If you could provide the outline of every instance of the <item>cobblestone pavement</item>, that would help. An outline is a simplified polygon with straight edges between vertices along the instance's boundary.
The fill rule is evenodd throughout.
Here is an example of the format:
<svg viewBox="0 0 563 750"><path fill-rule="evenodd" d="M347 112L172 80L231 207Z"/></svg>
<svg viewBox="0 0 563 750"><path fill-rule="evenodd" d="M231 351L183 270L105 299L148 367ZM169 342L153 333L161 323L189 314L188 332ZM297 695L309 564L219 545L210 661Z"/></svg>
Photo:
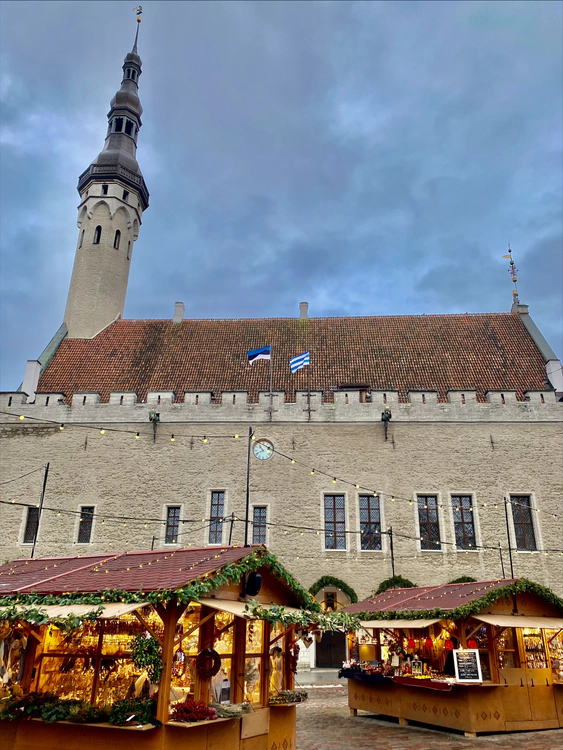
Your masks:
<svg viewBox="0 0 563 750"><path fill-rule="evenodd" d="M386 721L362 712L356 717L350 717L347 702L347 690L344 684L312 684L306 678L297 680L303 685L307 685L309 700L297 706L297 750L329 750L333 748L344 750L496 750L517 746L518 750L552 750L557 747L563 747L563 729L480 736L476 738L466 738L462 735L415 725L400 727L396 721L391 719Z"/></svg>

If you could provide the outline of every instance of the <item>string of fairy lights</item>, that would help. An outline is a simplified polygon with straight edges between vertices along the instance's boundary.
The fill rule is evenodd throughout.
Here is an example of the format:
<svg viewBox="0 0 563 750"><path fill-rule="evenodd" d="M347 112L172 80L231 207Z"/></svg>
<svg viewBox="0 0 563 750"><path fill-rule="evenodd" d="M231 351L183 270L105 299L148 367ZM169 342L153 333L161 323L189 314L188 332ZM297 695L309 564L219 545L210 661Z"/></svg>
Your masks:
<svg viewBox="0 0 563 750"><path fill-rule="evenodd" d="M272 448L268 450L291 465L305 470L312 476L318 476L330 479L333 485L351 487L376 499L388 496L391 503L404 502L411 506L416 505L421 509L438 511L450 507L442 502L435 502L431 508L425 500L428 495L415 499L380 491L315 467L309 463ZM370 527L376 526L374 530L357 529L343 529L333 533L324 528L261 520L261 526L282 529L285 536L291 533L324 535L328 539L333 539L335 535L340 537L361 536L381 537L389 534L389 530L381 530L377 523L371 522ZM131 435L137 440L142 436L140 431L123 428L98 425L71 424L66 425L57 421L0 411L21 421L29 419L45 424L57 425L61 432L67 427L97 431L102 435L113 432ZM499 552L500 545L469 545L469 549L459 547L459 542L442 539L430 540L423 537L402 533L393 529L393 537L409 540L426 542L437 546L423 552L438 550L448 546L456 547L458 552L487 551ZM472 497L467 505L452 506L452 511L472 513L478 508L493 510L503 509L506 504L540 514L542 510L511 497L500 502L491 502L474 503ZM98 518L102 524L142 525L145 530L150 525L167 525L167 520L160 518L144 518L107 514L95 511L88 518ZM188 438L192 449L196 441L204 444L217 440L240 440L240 434L218 435L172 433L169 438L171 443ZM223 518L195 519L179 519L180 524L201 524L198 529L178 532L177 537L200 532L204 525L246 521L232 514ZM43 506L42 510L60 515L80 515L82 511ZM17 481L45 469L41 467L1 483L3 485ZM29 507L39 507L39 503L34 505L13 501L0 501L4 505L23 505ZM561 549L541 548L543 554L563 553ZM362 548L362 552L368 551L375 552L381 551L381 546L372 544L370 549ZM557 520L561 515L550 511L543 514ZM151 433L143 431L143 437L155 437L151 429ZM253 433L252 440L260 440ZM331 551L347 551L337 549Z"/></svg>

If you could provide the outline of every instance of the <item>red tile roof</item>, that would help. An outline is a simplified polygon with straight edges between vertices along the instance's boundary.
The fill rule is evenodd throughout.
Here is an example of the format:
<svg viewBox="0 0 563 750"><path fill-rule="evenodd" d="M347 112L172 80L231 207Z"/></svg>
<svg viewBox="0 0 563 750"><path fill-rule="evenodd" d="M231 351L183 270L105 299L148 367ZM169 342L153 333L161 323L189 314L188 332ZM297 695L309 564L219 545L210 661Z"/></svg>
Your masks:
<svg viewBox="0 0 563 750"><path fill-rule="evenodd" d="M484 401L487 390L516 390L518 399L522 401L525 390L544 390L546 376L544 359L517 314L490 314L325 318L297 319L188 320L175 324L170 321L117 321L91 340L65 339L40 379L38 389L42 392L64 392L68 398L75 392L100 392L102 401L109 401L110 391L134 391L143 402L148 391L173 390L177 401L183 401L183 391L212 391L218 395L224 390L249 391L249 401L256 401L259 390L269 391L269 363L262 361L248 366L247 350L272 345L274 375L273 389L285 391L287 401L295 400L295 390L307 389L307 367L291 376L288 363L290 358L309 349L311 353L311 389L324 391L325 400L332 401L332 390L340 385L366 384L377 390L398 390L400 399L406 402L408 390L436 390L440 401L445 401L447 390L476 389L478 401Z"/></svg>
<svg viewBox="0 0 563 750"><path fill-rule="evenodd" d="M161 550L75 557L42 558L17 560L0 566L0 595L12 595L18 593L58 594L79 592L90 593L111 589L133 592L141 590L148 592L164 589L177 589L228 564L239 561L256 551L266 549L260 545L252 545L248 547L216 547Z"/></svg>
<svg viewBox="0 0 563 750"><path fill-rule="evenodd" d="M346 608L348 613L381 613L390 611L407 612L436 609L445 610L454 610L463 605L482 598L492 590L505 587L515 583L519 579L499 579L490 581L463 583L411 588L390 589L374 597L356 603Z"/></svg>

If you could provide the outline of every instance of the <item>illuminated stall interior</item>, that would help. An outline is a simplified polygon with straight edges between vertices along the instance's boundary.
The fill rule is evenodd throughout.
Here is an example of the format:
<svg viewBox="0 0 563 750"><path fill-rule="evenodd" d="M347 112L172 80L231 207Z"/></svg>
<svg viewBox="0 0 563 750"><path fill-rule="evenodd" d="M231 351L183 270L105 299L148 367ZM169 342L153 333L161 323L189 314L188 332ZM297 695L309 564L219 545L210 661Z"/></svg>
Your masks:
<svg viewBox="0 0 563 750"><path fill-rule="evenodd" d="M0 582L5 583L0 608L8 604L19 613L1 633L9 653L12 643L21 642L20 652L11 655L9 683L24 693L51 693L62 699L76 699L104 708L124 699L154 696L158 700L156 717L170 732L180 725L171 718L174 707L190 699L209 705L236 705L247 703L263 716L254 729L266 744L268 737L282 747L284 739L295 744L295 709L284 696L293 689L297 657L299 632L269 616L273 606L290 615L305 607L319 609L312 598L261 545L246 548L231 547L161 551L90 557L24 560L0 566ZM155 680L131 658L137 642L152 638L159 644L162 658L162 675ZM250 601L260 604L259 618L248 609ZM116 588L107 593L99 585L109 579ZM225 747L237 747L231 734L224 742ZM164 738L158 747L168 745Z"/></svg>
<svg viewBox="0 0 563 750"><path fill-rule="evenodd" d="M422 588L394 589L346 608L361 619L361 628L348 638L349 661L345 662L342 674L349 679L349 704L353 714L369 705L371 711L385 697L380 713L398 717L402 723L417 721L460 729L468 733L555 728L563 726L563 602L549 590L523 579L483 581ZM434 705L425 702L430 695Z"/></svg>

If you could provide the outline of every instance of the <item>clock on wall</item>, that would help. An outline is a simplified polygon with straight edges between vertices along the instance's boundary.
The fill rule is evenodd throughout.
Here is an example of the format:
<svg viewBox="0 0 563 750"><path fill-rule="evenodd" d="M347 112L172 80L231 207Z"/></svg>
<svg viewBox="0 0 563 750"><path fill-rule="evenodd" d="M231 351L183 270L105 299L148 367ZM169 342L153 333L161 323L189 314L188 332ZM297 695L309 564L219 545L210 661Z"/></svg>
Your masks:
<svg viewBox="0 0 563 750"><path fill-rule="evenodd" d="M273 444L266 440L259 440L254 443L253 450L255 457L261 460L265 460L270 458L273 454L274 450Z"/></svg>

